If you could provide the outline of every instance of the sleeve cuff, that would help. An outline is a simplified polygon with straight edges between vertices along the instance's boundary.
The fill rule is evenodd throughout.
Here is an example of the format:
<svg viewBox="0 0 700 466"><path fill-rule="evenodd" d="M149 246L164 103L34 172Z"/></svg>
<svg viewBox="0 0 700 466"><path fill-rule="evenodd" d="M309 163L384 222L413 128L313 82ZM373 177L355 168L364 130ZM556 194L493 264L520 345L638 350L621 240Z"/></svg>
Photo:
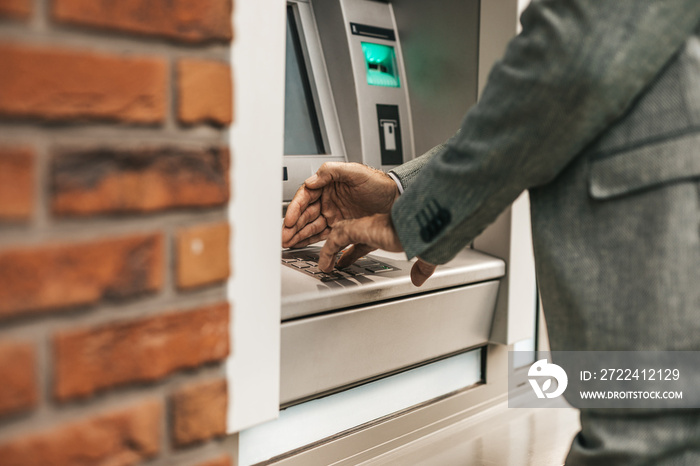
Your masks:
<svg viewBox="0 0 700 466"><path fill-rule="evenodd" d="M397 175L391 171L387 173L390 178L395 182L398 188L399 192L399 194L403 194L404 190L403 186L400 181Z"/></svg>

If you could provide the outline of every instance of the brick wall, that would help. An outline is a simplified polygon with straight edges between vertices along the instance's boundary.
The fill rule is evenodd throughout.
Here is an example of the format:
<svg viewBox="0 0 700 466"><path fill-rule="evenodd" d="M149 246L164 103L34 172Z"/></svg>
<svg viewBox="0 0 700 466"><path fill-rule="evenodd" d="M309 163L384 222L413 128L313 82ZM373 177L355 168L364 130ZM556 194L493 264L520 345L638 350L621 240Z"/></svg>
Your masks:
<svg viewBox="0 0 700 466"><path fill-rule="evenodd" d="M4 465L232 465L233 440L225 437L227 389L223 363L230 351L229 326L232 311L226 301L225 282L229 275L229 227L226 208L230 195L228 129L233 117L230 54L232 0L0 0L0 463Z"/></svg>

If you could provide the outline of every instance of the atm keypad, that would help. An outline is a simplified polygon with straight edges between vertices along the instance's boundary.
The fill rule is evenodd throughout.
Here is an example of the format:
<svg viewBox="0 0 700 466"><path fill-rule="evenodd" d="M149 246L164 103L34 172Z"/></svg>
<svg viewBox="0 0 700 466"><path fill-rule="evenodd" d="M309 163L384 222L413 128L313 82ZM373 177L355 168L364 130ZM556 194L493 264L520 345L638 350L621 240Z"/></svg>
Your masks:
<svg viewBox="0 0 700 466"><path fill-rule="evenodd" d="M311 276L322 281L331 281L349 279L359 276L370 275L398 270L399 269L376 259L371 256L362 257L350 266L342 269L335 269L329 273L325 273L318 268L318 253L310 252L307 250L286 250L282 252L282 264ZM339 252L338 257L343 254Z"/></svg>

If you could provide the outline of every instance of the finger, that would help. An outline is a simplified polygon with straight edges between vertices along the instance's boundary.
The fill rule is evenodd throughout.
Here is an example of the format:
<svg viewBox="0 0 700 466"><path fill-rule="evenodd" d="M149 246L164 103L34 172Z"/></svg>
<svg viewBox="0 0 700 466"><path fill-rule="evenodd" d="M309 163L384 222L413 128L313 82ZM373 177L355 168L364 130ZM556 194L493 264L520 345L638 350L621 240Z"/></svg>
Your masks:
<svg viewBox="0 0 700 466"><path fill-rule="evenodd" d="M319 254L319 259L318 263L321 270L325 272L330 272L335 264L337 253L341 251L346 247L354 242L351 235L353 230L353 223L356 221L344 221L338 223L338 225L332 229L324 245Z"/></svg>
<svg viewBox="0 0 700 466"><path fill-rule="evenodd" d="M335 254L351 244L361 244L394 252L398 252L403 250L392 224L388 214L377 214L370 217L364 217L357 219L339 221L331 228L331 232L321 252L319 260L319 269L326 271L331 270L336 258Z"/></svg>
<svg viewBox="0 0 700 466"><path fill-rule="evenodd" d="M301 241L294 245L293 248L302 248L314 243L325 240L329 235L332 230L330 228L326 228L320 233L311 237Z"/></svg>
<svg viewBox="0 0 700 466"><path fill-rule="evenodd" d="M336 222L344 219L344 217L338 208L337 203L337 199L329 192L324 192L321 197L320 201L321 207L321 211L323 215L326 219L329 226L334 226Z"/></svg>
<svg viewBox="0 0 700 466"><path fill-rule="evenodd" d="M314 202L307 207L301 214L296 224L291 227L284 226L282 232L282 242L283 246L289 243L296 233L303 229L303 227L317 219L321 213L321 207L320 202Z"/></svg>
<svg viewBox="0 0 700 466"><path fill-rule="evenodd" d="M436 270L437 266L428 263L420 259L418 259L412 267L410 275L413 284L418 287L422 286L427 280L434 272Z"/></svg>
<svg viewBox="0 0 700 466"><path fill-rule="evenodd" d="M320 216L312 222L308 224L293 236L290 240L285 243L283 243L283 247L300 247L298 243L300 243L320 233L327 228L326 218Z"/></svg>
<svg viewBox="0 0 700 466"><path fill-rule="evenodd" d="M310 189L319 189L334 181L344 181L346 177L347 171L352 169L352 164L341 162L326 162L320 167L318 171L303 183Z"/></svg>
<svg viewBox="0 0 700 466"><path fill-rule="evenodd" d="M318 201L311 204L303 211L298 220L295 226L297 231L302 230L304 226L316 220L321 214L321 202Z"/></svg>
<svg viewBox="0 0 700 466"><path fill-rule="evenodd" d="M340 258L337 263L338 267L341 268L347 267L351 265L356 261L376 249L366 244L355 244L349 248L344 252Z"/></svg>
<svg viewBox="0 0 700 466"><path fill-rule="evenodd" d="M309 189L306 185L302 185L295 194L287 209L284 224L287 227L293 227L298 221L300 216L310 203L311 204L320 198L322 191L320 190Z"/></svg>

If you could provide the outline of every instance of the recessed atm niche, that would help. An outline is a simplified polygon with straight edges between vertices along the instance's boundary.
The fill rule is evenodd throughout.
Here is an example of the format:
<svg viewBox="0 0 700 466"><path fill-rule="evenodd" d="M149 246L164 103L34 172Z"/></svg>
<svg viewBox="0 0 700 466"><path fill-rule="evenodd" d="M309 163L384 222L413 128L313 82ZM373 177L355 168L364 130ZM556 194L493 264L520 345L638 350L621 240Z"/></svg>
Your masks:
<svg viewBox="0 0 700 466"><path fill-rule="evenodd" d="M449 9L433 15L429 2L358 0L288 0L287 77L283 203L289 201L300 184L326 161L360 162L385 171L415 158L417 145L422 152L443 141L457 130L462 114L476 101L478 49L479 1L441 0ZM473 249L465 249L451 263L438 268L436 274L420 289L411 284L409 275L412 264L404 255L376 251L353 269L326 276L317 271L318 246L295 251L283 251L281 269L282 282L280 407L291 409L320 398L471 351L481 352L474 372L480 375L480 388L463 387L476 400L483 400L502 389L486 376L491 364L503 364L502 352L493 353L489 338L501 278L505 273L504 261ZM451 43L451 49L439 50L440 61L432 64L441 72L434 82L453 97L449 109L431 107L430 93L440 96L436 89L430 89L430 71L421 68L419 61L431 63L430 44ZM448 17L459 14L465 16L461 26ZM439 25L447 24L455 30L443 32ZM408 43L411 60L406 55L404 45ZM451 102L442 95L437 103ZM417 134L416 120L422 123Z"/></svg>
<svg viewBox="0 0 700 466"><path fill-rule="evenodd" d="M411 284L409 274L412 264L401 254L376 252L350 269L324 274L316 268L318 247L282 253L282 330L281 405L289 406L453 354L487 345L500 277L506 272L503 261L474 250L465 250L453 262L443 267L420 289ZM392 3L364 0L288 1L285 139L285 167L288 173L284 200L289 200L298 186L325 161L338 160L360 162L386 171L415 157L410 93L411 81L406 74L401 38ZM361 357L367 347L375 357Z"/></svg>

